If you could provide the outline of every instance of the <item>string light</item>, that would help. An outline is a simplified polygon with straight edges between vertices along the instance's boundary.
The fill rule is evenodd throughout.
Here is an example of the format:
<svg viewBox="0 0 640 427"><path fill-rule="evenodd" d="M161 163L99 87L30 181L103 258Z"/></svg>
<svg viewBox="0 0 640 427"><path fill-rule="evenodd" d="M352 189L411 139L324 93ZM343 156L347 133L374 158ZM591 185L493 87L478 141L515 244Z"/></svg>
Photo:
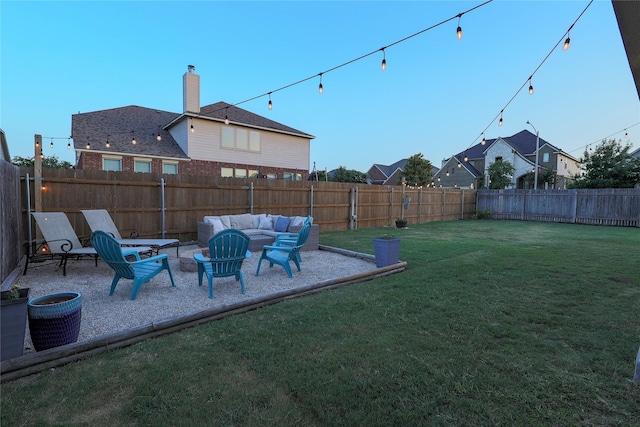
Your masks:
<svg viewBox="0 0 640 427"><path fill-rule="evenodd" d="M225 112L225 119L224 121L225 125L229 125L228 112L228 107L226 107Z"/></svg>
<svg viewBox="0 0 640 427"><path fill-rule="evenodd" d="M44 159L44 155L42 150L40 150L40 157L39 155L40 159Z"/></svg>
<svg viewBox="0 0 640 427"><path fill-rule="evenodd" d="M107 147L105 148L110 148L110 146L109 139L110 135L108 135L105 146Z"/></svg>
<svg viewBox="0 0 640 427"><path fill-rule="evenodd" d="M457 39L460 40L462 39L463 35L462 29L460 25L460 21L461 19L462 13L458 15L458 26L456 31Z"/></svg>
<svg viewBox="0 0 640 427"><path fill-rule="evenodd" d="M35 146L37 147L35 148L39 148L40 146L39 140L36 140Z"/></svg>
<svg viewBox="0 0 640 427"><path fill-rule="evenodd" d="M529 93L533 94L532 78L547 60L553 52L559 45L564 37L564 33L563 35L545 57L530 76L520 87L502 109L499 114L494 117L481 133L483 137L481 144L485 146L486 142L484 137L484 133L495 121L499 117L498 125L503 126L503 112L511 103L524 87L529 83ZM563 49L564 50L568 49L570 44L570 39L569 35L570 31L581 18L594 1L595 0L591 0L570 26L566 33L567 37L564 42Z"/></svg>
<svg viewBox="0 0 640 427"><path fill-rule="evenodd" d="M486 144L486 140L483 132L482 136L483 135L481 143L482 147L483 146Z"/></svg>
<svg viewBox="0 0 640 427"><path fill-rule="evenodd" d="M53 138L51 138L50 147L52 150L54 147Z"/></svg>
<svg viewBox="0 0 640 427"><path fill-rule="evenodd" d="M468 162L468 157L466 153L466 152L465 150L464 161L464 162Z"/></svg>
<svg viewBox="0 0 640 427"><path fill-rule="evenodd" d="M625 131L624 138L627 139L629 138L629 136L627 131L625 128Z"/></svg>
<svg viewBox="0 0 640 427"><path fill-rule="evenodd" d="M319 95L323 93L323 89L322 78L323 73L319 73L320 80L318 88Z"/></svg>
<svg viewBox="0 0 640 427"><path fill-rule="evenodd" d="M191 123L190 128L190 132L193 133L195 132L195 129L193 123L193 118L190 118Z"/></svg>
<svg viewBox="0 0 640 427"><path fill-rule="evenodd" d="M161 126L158 126L158 132L156 136L156 141L160 142L162 139L160 132L161 132Z"/></svg>
<svg viewBox="0 0 640 427"><path fill-rule="evenodd" d="M384 71L386 70L386 54L385 49L384 47L380 49L383 53L383 59L381 63L381 70Z"/></svg>
<svg viewBox="0 0 640 427"><path fill-rule="evenodd" d="M131 131L132 135L132 139L131 141L132 145L136 145L137 142L135 136L135 131Z"/></svg>
<svg viewBox="0 0 640 427"><path fill-rule="evenodd" d="M68 138L67 149L70 149L71 148L70 139L71 138Z"/></svg>
<svg viewBox="0 0 640 427"><path fill-rule="evenodd" d="M567 37L565 41L562 49L565 51L569 49L570 45L570 43L569 30L567 33Z"/></svg>
<svg viewBox="0 0 640 427"><path fill-rule="evenodd" d="M86 148L87 150L91 149L90 143L88 142L87 141Z"/></svg>

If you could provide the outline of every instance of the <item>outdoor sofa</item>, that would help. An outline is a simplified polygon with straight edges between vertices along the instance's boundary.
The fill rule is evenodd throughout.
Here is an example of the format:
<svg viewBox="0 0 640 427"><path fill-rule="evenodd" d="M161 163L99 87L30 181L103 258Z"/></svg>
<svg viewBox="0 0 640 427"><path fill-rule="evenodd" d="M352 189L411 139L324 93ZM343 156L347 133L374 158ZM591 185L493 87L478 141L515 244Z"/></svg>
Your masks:
<svg viewBox="0 0 640 427"><path fill-rule="evenodd" d="M306 217L298 216L288 217L279 215L265 214L244 214L213 216L204 216L203 221L198 222L198 247L207 247L209 238L220 231L231 228L239 230L246 234L251 240L249 247L249 251L255 252L261 250L264 245L269 245L273 243L277 235L282 234L297 233L300 229L305 221ZM318 250L319 228L317 224L312 224L311 229L311 234L302 250Z"/></svg>

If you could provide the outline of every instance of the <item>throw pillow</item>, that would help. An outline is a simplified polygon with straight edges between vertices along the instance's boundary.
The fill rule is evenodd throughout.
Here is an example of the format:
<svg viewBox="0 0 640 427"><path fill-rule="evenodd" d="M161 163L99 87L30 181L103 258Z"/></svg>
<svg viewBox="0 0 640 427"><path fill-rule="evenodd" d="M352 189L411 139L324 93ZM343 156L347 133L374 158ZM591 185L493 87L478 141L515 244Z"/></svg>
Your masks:
<svg viewBox="0 0 640 427"><path fill-rule="evenodd" d="M251 215L252 221L252 226L251 228L255 229L259 229L260 219L260 218L265 217L266 217L266 214L253 214Z"/></svg>
<svg viewBox="0 0 640 427"><path fill-rule="evenodd" d="M286 232L290 220L289 217L280 216L277 220L274 227L274 231L279 232Z"/></svg>
<svg viewBox="0 0 640 427"><path fill-rule="evenodd" d="M216 219L210 219L209 222L213 227L214 234L216 234L224 230L225 229L220 219L218 218L214 218Z"/></svg>
<svg viewBox="0 0 640 427"><path fill-rule="evenodd" d="M230 217L231 228L242 230L249 229L253 227L253 223L252 221L251 214L246 214L232 215L228 216Z"/></svg>
<svg viewBox="0 0 640 427"><path fill-rule="evenodd" d="M272 217L268 217L264 216L265 217L260 217L258 229L265 230L273 230L274 226Z"/></svg>

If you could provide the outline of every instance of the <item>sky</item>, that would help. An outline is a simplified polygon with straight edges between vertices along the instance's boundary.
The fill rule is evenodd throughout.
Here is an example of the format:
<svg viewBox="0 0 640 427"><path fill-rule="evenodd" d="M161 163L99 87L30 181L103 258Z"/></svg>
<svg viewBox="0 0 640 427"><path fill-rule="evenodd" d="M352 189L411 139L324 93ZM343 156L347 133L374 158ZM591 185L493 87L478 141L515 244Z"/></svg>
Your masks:
<svg viewBox="0 0 640 427"><path fill-rule="evenodd" d="M0 126L6 135L11 156L33 157L34 134L43 135L44 154L75 164L75 152L66 148L71 132L71 115L132 105L182 113L182 77L191 63L201 78L201 105L224 101L312 135L310 169L331 170L341 166L365 172L374 164L389 165L418 153L439 167L443 160L480 142L483 133L489 139L529 130L576 158L608 137L640 148L640 103L610 0L595 0L570 30L571 48L561 50L567 31L590 1L493 1L483 6L481 1L48 1L0 1ZM462 40L455 37L458 24L463 28ZM385 71L380 70L383 56L388 64ZM529 76L535 94L528 95ZM322 72L323 94L317 93ZM270 91L273 109L266 108ZM497 124L502 110L503 126Z"/></svg>

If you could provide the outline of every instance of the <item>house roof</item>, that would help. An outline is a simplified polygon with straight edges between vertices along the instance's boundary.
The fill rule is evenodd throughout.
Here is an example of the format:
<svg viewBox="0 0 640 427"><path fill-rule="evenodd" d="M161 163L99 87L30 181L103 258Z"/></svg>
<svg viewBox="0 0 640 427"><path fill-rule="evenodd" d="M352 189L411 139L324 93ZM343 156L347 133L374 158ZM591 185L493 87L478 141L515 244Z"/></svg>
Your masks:
<svg viewBox="0 0 640 427"><path fill-rule="evenodd" d="M475 168L469 161L476 159L483 159L488 148L498 140L503 140L513 148L517 152L524 157L528 156L535 155L537 141L536 140L536 135L525 129L509 137L501 137L494 139L487 139L484 146L479 143L453 156L471 173L478 177L482 176L483 172ZM539 147L547 145L557 152L562 154L562 151L542 138L539 138ZM469 160L464 161L465 155Z"/></svg>
<svg viewBox="0 0 640 427"><path fill-rule="evenodd" d="M224 121L226 117L230 122L247 126L265 129L287 133L311 139L315 138L314 136L248 111L225 102L218 102L200 108L200 114L196 117L218 119L216 120Z"/></svg>
<svg viewBox="0 0 640 427"><path fill-rule="evenodd" d="M90 144L90 150L105 153L151 156L167 158L187 159L189 158L182 150L167 130L163 129L166 124L172 122L179 114L132 105L129 106L72 115L72 137L74 141L74 148L78 151L90 151L85 147ZM131 144L134 136L137 144ZM161 140L156 140L159 133ZM108 140L109 148L105 147Z"/></svg>
<svg viewBox="0 0 640 427"><path fill-rule="evenodd" d="M134 155L181 159L190 159L168 131L172 125L187 117L196 117L224 121L226 116L231 123L293 135L311 139L316 137L224 102L220 102L204 106L197 116L191 113L181 114L133 105L129 106L72 115L72 133L75 151L89 151L86 147L89 142L92 152ZM132 144L132 139L135 135L136 145ZM156 140L158 133L161 137L160 141ZM108 139L110 147L105 147Z"/></svg>

